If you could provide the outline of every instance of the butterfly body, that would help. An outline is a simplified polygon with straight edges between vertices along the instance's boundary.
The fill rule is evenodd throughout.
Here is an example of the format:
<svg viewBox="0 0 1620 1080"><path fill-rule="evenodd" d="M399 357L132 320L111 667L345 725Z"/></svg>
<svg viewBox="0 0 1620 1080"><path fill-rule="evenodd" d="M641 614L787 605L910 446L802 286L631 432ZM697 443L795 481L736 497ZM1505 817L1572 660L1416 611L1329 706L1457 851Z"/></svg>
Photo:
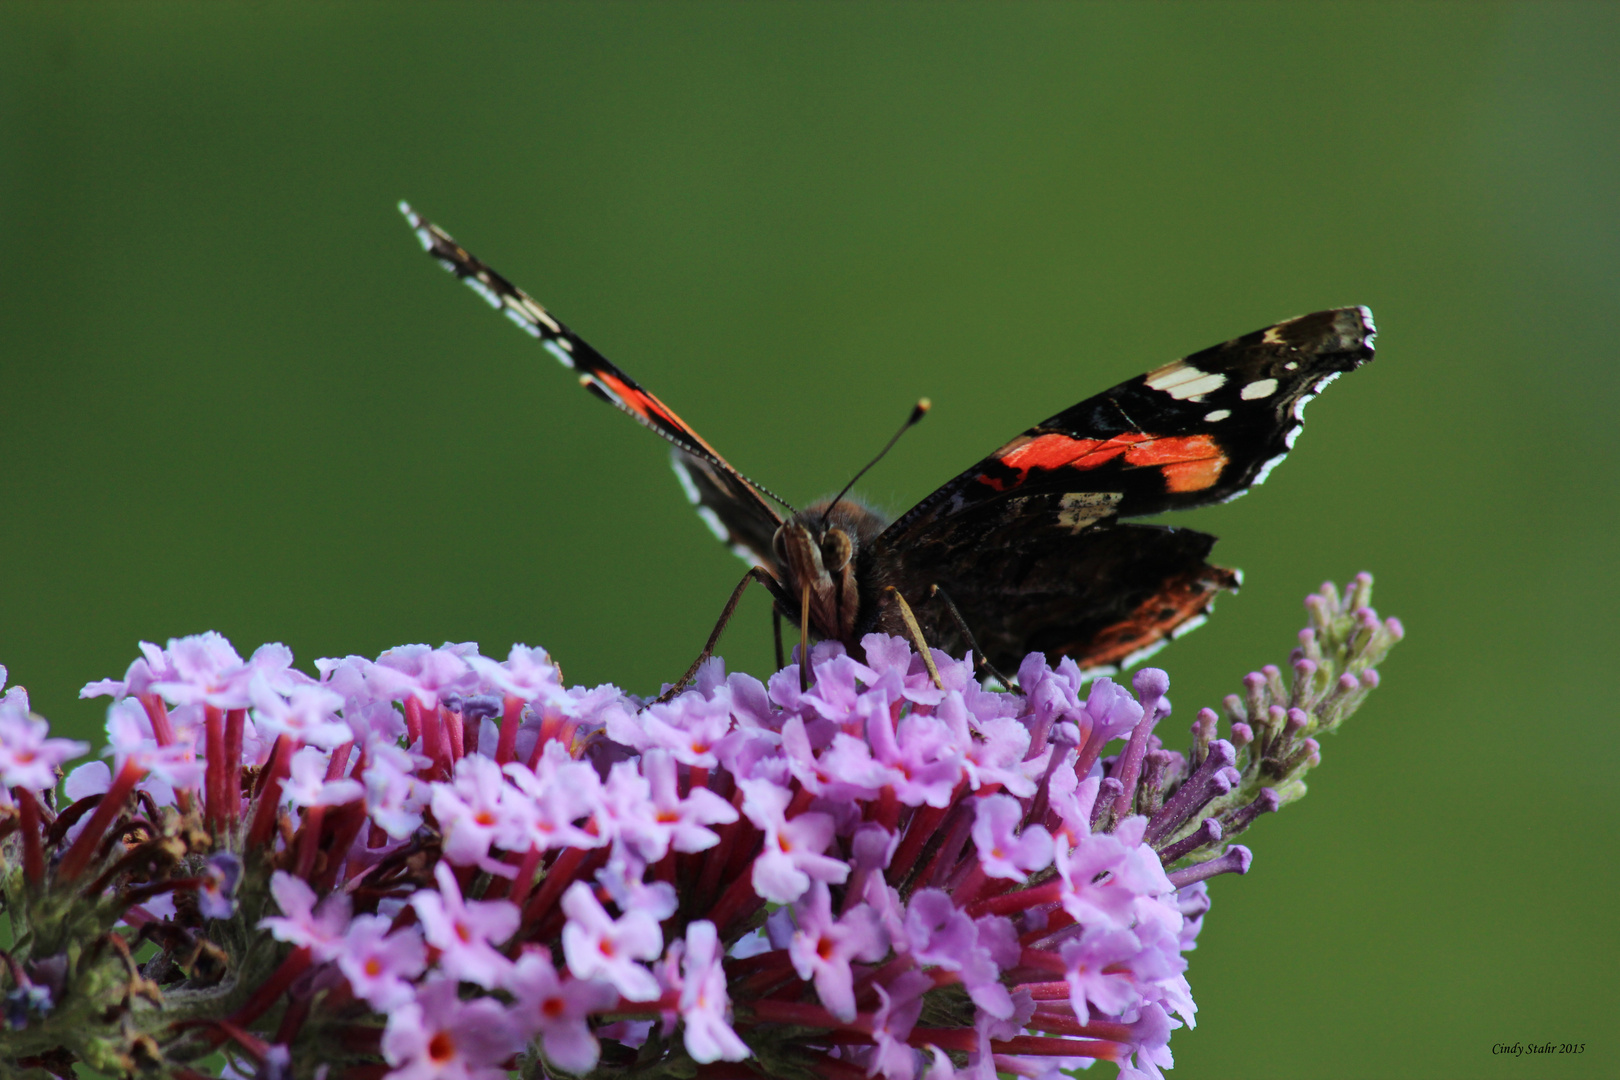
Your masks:
<svg viewBox="0 0 1620 1080"><path fill-rule="evenodd" d="M1205 562L1216 538L1197 531L1126 520L1237 498L1261 482L1290 450L1302 426L1302 407L1332 380L1372 359L1374 328L1367 308L1337 308L1290 319L1151 370L1064 410L1004 444L893 521L849 498L829 499L782 516L771 505L782 500L742 476L678 416L529 297L402 204L427 251L577 372L583 385L671 442L673 467L700 516L769 589L780 614L857 653L866 633L903 633L902 597L929 643L956 653L975 643L990 663L1011 670L1030 650L1071 657L1088 669L1128 665L1201 621L1218 592L1236 589L1240 575Z"/></svg>

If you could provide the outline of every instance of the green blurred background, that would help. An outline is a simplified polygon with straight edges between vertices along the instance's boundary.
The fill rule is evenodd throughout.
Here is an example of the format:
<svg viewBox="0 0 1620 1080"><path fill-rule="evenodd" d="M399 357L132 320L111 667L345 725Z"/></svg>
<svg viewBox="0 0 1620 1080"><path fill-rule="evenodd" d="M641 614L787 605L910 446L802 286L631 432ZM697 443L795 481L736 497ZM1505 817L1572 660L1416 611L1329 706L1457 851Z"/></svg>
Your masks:
<svg viewBox="0 0 1620 1080"><path fill-rule="evenodd" d="M1201 1023L1175 1037L1176 1077L1617 1076L1615 689L1599 680L1615 650L1616 319L1620 298L1620 6L1351 4L1020 6L8 5L0 12L0 659L59 727L89 738L103 709L75 697L84 681L122 673L138 642L218 628L242 649L284 640L303 662L413 641L545 644L573 680L650 691L688 663L741 570L685 506L658 440L582 394L554 361L425 259L393 208L407 197L667 400L744 470L800 504L841 485L924 393L936 411L862 486L899 511L1027 424L1147 367L1290 315L1335 304L1369 303L1379 317L1379 359L1315 403L1300 449L1260 492L1182 519L1224 537L1216 554L1249 582L1209 626L1163 653L1181 726L1257 665L1287 656L1308 589L1365 568L1379 575L1377 603L1410 630L1367 709L1326 745L1310 798L1256 828L1252 874L1223 880L1190 972ZM767 671L768 609L753 596L722 647L734 667ZM1584 1041L1582 1057L1493 1058L1493 1042Z"/></svg>

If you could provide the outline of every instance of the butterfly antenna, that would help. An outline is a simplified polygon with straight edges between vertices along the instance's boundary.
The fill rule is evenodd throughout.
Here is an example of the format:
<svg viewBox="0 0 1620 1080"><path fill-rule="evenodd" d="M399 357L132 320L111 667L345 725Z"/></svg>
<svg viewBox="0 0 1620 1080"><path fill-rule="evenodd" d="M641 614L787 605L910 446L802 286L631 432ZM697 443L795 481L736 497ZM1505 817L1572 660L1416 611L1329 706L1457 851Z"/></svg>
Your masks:
<svg viewBox="0 0 1620 1080"><path fill-rule="evenodd" d="M823 515L822 524L823 530L827 526L832 510L862 476L880 461L897 442L901 436L924 417L931 408L931 401L926 397L918 400L907 419L900 428L874 457L856 473L832 501L828 505Z"/></svg>
<svg viewBox="0 0 1620 1080"><path fill-rule="evenodd" d="M757 491L773 500L786 509L790 517L797 513L795 507L787 501L774 493L769 489L738 472L737 475L741 477L745 482L754 487Z"/></svg>

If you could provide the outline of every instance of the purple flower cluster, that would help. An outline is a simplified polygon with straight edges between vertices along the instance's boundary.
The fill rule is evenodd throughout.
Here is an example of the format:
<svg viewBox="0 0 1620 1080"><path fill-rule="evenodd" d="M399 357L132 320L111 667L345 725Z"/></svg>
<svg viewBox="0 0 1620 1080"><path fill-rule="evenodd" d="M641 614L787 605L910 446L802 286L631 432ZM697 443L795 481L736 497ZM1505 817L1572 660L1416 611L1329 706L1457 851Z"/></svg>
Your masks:
<svg viewBox="0 0 1620 1080"><path fill-rule="evenodd" d="M1010 693L985 688L968 662L933 651L937 680L905 640L869 635L858 659L831 642L814 647L807 690L795 662L763 682L709 661L692 689L650 706L611 687L567 688L546 653L519 645L501 662L462 644L316 662L318 678L298 672L284 646L265 645L245 661L216 633L147 646L123 678L87 685L85 696L110 695L108 764L83 764L66 778L62 809L53 811L57 767L85 747L48 736L18 689L0 699L0 771L8 912L63 896L99 917L100 967L64 970L67 942L40 933L31 954L8 956L15 1060L83 1060L105 1071L160 1063L177 1076L198 1076L187 1063L221 1048L263 1075L301 1075L321 1064L332 1078L496 1078L519 1066L529 1075L687 1075L709 1080L816 1072L839 1080L1046 1077L1108 1059L1127 1077L1158 1077L1170 1065L1169 1034L1196 1014L1185 971L1208 905L1207 878L1248 869L1249 851L1228 843L1318 759L1312 734L1339 722L1377 680L1370 666L1400 633L1365 613L1357 586L1317 597L1288 691L1271 668L1252 677L1230 740L1216 739L1213 713L1200 712L1188 754L1165 751L1154 729L1170 712L1165 673L1145 668L1126 686L1031 654ZM99 989L124 1006L98 1014L105 1037L50 1042L67 1001ZM136 990L158 1000L169 986L189 994L184 1023L132 1008ZM159 954L137 967L130 946L153 941Z"/></svg>

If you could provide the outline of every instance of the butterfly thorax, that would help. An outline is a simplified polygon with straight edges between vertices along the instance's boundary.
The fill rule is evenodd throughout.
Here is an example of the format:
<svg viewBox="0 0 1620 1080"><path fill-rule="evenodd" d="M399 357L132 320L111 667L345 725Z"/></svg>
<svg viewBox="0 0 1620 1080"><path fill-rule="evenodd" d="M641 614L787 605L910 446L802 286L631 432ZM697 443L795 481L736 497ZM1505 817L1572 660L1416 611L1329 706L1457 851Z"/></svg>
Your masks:
<svg viewBox="0 0 1620 1080"><path fill-rule="evenodd" d="M870 620L861 618L876 602L876 584L871 577L872 544L888 524L886 516L846 498L830 506L825 499L798 511L778 529L772 542L780 578L793 599L802 602L808 585L808 606L811 628L821 637L839 641L853 649L857 629Z"/></svg>

